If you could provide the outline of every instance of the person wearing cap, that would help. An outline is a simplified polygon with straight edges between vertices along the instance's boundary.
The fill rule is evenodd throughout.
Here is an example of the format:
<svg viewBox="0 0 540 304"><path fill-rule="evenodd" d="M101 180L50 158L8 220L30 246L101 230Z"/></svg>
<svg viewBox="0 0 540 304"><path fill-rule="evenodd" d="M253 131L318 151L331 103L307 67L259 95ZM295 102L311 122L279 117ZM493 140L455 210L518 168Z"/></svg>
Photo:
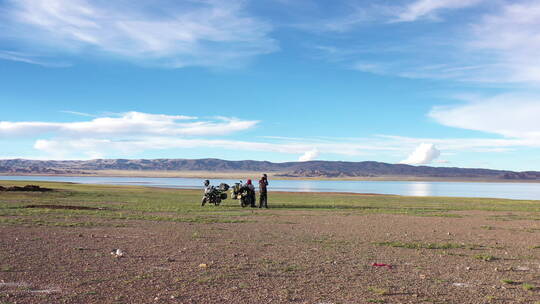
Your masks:
<svg viewBox="0 0 540 304"><path fill-rule="evenodd" d="M256 207L255 194L255 188L252 183L251 179L248 179L246 185L245 185L248 190L249 190L250 204L251 207Z"/></svg>
<svg viewBox="0 0 540 304"><path fill-rule="evenodd" d="M268 181L266 173L265 175L264 173L259 181L259 192L260 196L259 201L259 208L268 208L268 207L267 200L268 202L267 195L267 191Z"/></svg>

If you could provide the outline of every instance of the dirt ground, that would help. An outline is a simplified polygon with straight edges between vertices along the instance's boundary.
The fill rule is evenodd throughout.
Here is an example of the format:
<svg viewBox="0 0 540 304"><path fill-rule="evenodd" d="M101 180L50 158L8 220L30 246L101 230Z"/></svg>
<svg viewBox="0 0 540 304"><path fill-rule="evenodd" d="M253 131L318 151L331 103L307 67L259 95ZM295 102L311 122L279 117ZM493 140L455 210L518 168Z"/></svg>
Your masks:
<svg viewBox="0 0 540 304"><path fill-rule="evenodd" d="M282 210L254 210L252 215L242 217L243 223L190 223L114 220L107 220L127 227L48 227L0 226L0 303L311 303L315 304L348 303L540 303L540 248L540 225L535 220L515 218L515 211L509 221L500 212L476 211L462 218L379 214L352 215L338 212ZM118 247L125 255L118 258L109 253ZM379 267L373 263L392 265Z"/></svg>

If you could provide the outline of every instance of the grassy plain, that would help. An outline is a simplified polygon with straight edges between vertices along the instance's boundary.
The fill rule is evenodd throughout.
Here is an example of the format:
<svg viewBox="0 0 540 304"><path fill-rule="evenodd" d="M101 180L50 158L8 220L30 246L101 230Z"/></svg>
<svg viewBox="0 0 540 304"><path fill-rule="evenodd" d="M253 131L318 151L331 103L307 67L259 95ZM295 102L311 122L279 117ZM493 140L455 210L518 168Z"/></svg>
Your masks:
<svg viewBox="0 0 540 304"><path fill-rule="evenodd" d="M200 206L201 191L124 186L85 185L62 183L0 181L2 186L36 184L56 190L52 192L0 192L0 303L352 303L534 303L540 299L540 201L528 201L472 198L415 197L335 193L297 193L271 192L269 210L241 208L236 201L228 199L220 206ZM122 248L125 257L115 258L108 253L114 248ZM382 262L392 267L371 266Z"/></svg>

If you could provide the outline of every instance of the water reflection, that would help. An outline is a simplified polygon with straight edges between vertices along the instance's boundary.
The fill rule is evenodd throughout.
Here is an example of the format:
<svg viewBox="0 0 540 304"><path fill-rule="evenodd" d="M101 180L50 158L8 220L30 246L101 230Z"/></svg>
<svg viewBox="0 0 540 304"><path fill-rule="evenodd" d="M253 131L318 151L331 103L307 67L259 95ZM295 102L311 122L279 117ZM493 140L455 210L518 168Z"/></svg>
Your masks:
<svg viewBox="0 0 540 304"><path fill-rule="evenodd" d="M312 192L321 191L316 188L316 185L310 181L299 181L295 186L297 187L288 187L290 190L289 191L309 192ZM282 185L282 188L288 188L286 187L284 187ZM292 189L296 188L296 190L292 190Z"/></svg>
<svg viewBox="0 0 540 304"><path fill-rule="evenodd" d="M431 196L432 194L432 185L431 183L421 182L411 182L409 185L408 195L413 196Z"/></svg>

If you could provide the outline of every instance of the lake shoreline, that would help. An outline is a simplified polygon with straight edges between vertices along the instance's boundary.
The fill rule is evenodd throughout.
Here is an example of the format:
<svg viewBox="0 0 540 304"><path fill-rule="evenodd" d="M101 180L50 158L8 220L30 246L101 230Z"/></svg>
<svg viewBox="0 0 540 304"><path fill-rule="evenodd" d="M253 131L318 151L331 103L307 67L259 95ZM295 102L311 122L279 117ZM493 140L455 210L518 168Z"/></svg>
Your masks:
<svg viewBox="0 0 540 304"><path fill-rule="evenodd" d="M283 180L271 179L269 191L273 193L317 193L324 194L333 193L369 195L386 195L420 197L460 197L495 198L521 200L540 200L540 187L532 183L499 183L479 182L475 183L467 182L425 181L386 181L328 180ZM140 186L157 189L192 189L199 190L203 189L202 178L160 178L132 177L62 176L0 176L0 180L4 180L5 183L16 182L23 182L29 184L37 184L45 182L52 182L118 186ZM240 181L236 179L227 179L211 178L211 184L216 186L223 182L231 186Z"/></svg>
<svg viewBox="0 0 540 304"><path fill-rule="evenodd" d="M0 173L0 178L3 176L30 176L65 177L114 177L153 178L190 178L213 179L245 179L250 178L254 179L258 178L261 174L260 172L246 171L221 172L205 171L144 171L105 170L101 171L86 171L86 173L66 174L17 173ZM522 179L498 179L476 178L431 177L411 176L387 176L365 177L330 177L320 176L322 177L282 176L283 172L267 172L269 179L278 180L301 180L324 181L376 181L407 182L452 182L475 183L540 183L540 180Z"/></svg>

